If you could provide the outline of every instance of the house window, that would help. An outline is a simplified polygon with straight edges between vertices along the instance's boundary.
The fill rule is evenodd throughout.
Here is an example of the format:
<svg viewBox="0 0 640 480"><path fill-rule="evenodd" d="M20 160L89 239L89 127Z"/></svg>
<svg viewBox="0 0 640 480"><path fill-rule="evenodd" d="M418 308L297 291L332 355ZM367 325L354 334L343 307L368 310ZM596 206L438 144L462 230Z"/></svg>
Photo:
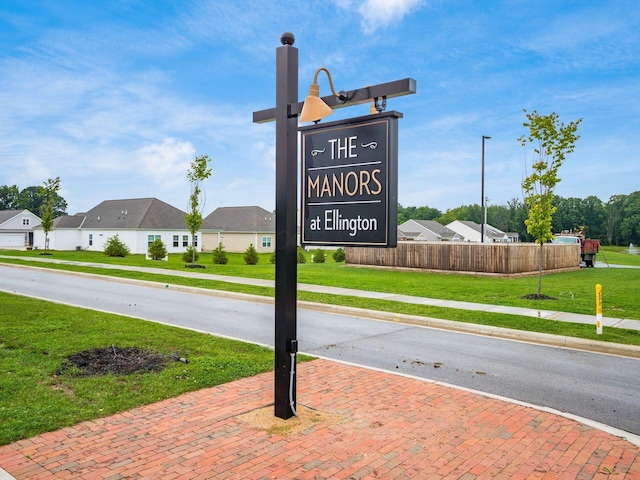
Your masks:
<svg viewBox="0 0 640 480"><path fill-rule="evenodd" d="M93 246L93 234L89 234L89 246Z"/></svg>
<svg viewBox="0 0 640 480"><path fill-rule="evenodd" d="M173 247L179 247L179 235L173 235Z"/></svg>
<svg viewBox="0 0 640 480"><path fill-rule="evenodd" d="M183 244L181 245L184 247L188 247L188 235L183 235L182 240Z"/></svg>
<svg viewBox="0 0 640 480"><path fill-rule="evenodd" d="M270 248L272 243L272 237L270 236L263 236L262 239L262 247L265 248Z"/></svg>
<svg viewBox="0 0 640 480"><path fill-rule="evenodd" d="M159 235L148 235L148 246L152 246L150 245L154 242L153 241L161 239L161 236Z"/></svg>
<svg viewBox="0 0 640 480"><path fill-rule="evenodd" d="M197 235L195 235L193 241L194 245L192 246L197 247L198 245L198 239Z"/></svg>
<svg viewBox="0 0 640 480"><path fill-rule="evenodd" d="M24 226L28 226L30 224L30 220L26 218L22 220L23 227Z"/></svg>

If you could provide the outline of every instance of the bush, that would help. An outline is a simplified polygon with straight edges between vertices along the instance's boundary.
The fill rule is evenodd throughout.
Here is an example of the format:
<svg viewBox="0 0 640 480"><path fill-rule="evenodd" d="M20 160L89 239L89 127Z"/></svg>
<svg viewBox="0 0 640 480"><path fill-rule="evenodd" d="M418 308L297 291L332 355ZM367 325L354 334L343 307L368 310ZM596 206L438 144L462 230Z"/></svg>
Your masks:
<svg viewBox="0 0 640 480"><path fill-rule="evenodd" d="M344 249L340 248L338 248L333 254L333 258L335 262L344 262L346 257Z"/></svg>
<svg viewBox="0 0 640 480"><path fill-rule="evenodd" d="M153 241L150 245L148 249L148 253L152 260L160 260L164 259L167 255L167 250L162 240L158 238Z"/></svg>
<svg viewBox="0 0 640 480"><path fill-rule="evenodd" d="M300 246L298 246L297 249L297 262L298 264L302 264L306 263L306 257L304 251L304 249Z"/></svg>
<svg viewBox="0 0 640 480"><path fill-rule="evenodd" d="M182 256L182 260L185 262L194 263L192 262L197 262L199 258L199 253L196 247L190 246L189 246L185 252L183 252Z"/></svg>
<svg viewBox="0 0 640 480"><path fill-rule="evenodd" d="M111 257L126 257L130 252L129 248L119 239L118 234L108 238L105 244L104 253Z"/></svg>
<svg viewBox="0 0 640 480"><path fill-rule="evenodd" d="M325 263L326 257L325 251L319 248L314 251L313 260L314 263Z"/></svg>
<svg viewBox="0 0 640 480"><path fill-rule="evenodd" d="M245 250L243 258L246 265L255 265L258 263L259 259L257 252L254 247L253 244L249 244L251 245Z"/></svg>
<svg viewBox="0 0 640 480"><path fill-rule="evenodd" d="M228 263L228 257L226 251L225 251L222 243L219 243L218 247L217 248L213 250L213 263L215 264L219 264L223 265Z"/></svg>
<svg viewBox="0 0 640 480"><path fill-rule="evenodd" d="M275 251L270 255L269 260L270 264L275 264L276 262L276 255Z"/></svg>

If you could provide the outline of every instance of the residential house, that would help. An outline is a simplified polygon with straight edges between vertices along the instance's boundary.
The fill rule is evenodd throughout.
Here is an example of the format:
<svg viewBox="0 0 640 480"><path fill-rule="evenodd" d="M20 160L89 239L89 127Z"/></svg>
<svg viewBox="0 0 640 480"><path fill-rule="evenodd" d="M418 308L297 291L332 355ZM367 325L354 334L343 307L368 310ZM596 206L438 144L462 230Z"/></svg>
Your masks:
<svg viewBox="0 0 640 480"><path fill-rule="evenodd" d="M117 234L120 240L130 249L131 253L146 253L151 242L159 238L163 241L169 253L182 253L192 242L185 220L185 212L155 198L142 198L138 199L107 200L85 213L80 213L71 216L67 215L54 219L53 231L49 233L49 249L70 250L79 249L95 251L103 251L107 240ZM41 249L44 245L44 233L41 228L35 230L35 246ZM194 246L199 247L201 243L201 234L197 233Z"/></svg>
<svg viewBox="0 0 640 480"><path fill-rule="evenodd" d="M34 228L38 227L41 223L41 219L39 217L28 210L4 210L0 211L0 249L19 249L32 248L34 241Z"/></svg>
<svg viewBox="0 0 640 480"><path fill-rule="evenodd" d="M258 253L274 252L275 248L275 214L257 206L240 206L236 207L220 207L215 210L204 219L202 231L203 235L203 247L205 251L213 251L221 242L227 252L244 252L252 244Z"/></svg>
<svg viewBox="0 0 640 480"><path fill-rule="evenodd" d="M397 229L397 241L426 241L427 239L424 233L419 232L415 231L402 231L399 226Z"/></svg>
<svg viewBox="0 0 640 480"><path fill-rule="evenodd" d="M520 241L519 233L515 232L505 232L505 233L507 237L507 241L511 243L518 242Z"/></svg>
<svg viewBox="0 0 640 480"><path fill-rule="evenodd" d="M461 241L462 237L452 230L433 220L415 220L411 219L398 226L398 230L403 233L398 238L403 240L426 241Z"/></svg>
<svg viewBox="0 0 640 480"><path fill-rule="evenodd" d="M472 242L481 242L481 225L471 221L463 221L457 220L448 224L446 227L454 231L462 237L463 241ZM509 238L505 233L494 227L488 224L485 224L485 243L496 242L508 242Z"/></svg>

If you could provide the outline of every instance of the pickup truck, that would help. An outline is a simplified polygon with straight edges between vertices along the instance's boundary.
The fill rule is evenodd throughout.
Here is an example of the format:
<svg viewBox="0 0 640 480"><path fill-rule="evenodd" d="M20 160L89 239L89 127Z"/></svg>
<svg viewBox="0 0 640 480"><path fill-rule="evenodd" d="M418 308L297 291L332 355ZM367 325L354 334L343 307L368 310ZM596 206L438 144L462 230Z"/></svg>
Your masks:
<svg viewBox="0 0 640 480"><path fill-rule="evenodd" d="M571 244L575 243L580 244L580 261L587 267L594 267L596 260L596 255L599 251L600 245L599 240L589 239L585 239L580 236L564 235L557 235L551 243L562 244Z"/></svg>

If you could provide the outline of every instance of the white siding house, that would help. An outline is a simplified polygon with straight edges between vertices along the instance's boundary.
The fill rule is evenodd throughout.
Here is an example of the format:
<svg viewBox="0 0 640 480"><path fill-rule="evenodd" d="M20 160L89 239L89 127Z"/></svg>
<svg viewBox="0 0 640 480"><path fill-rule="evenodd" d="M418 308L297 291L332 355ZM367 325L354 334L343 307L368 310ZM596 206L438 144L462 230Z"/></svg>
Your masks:
<svg viewBox="0 0 640 480"><path fill-rule="evenodd" d="M109 200L101 203L86 213L58 217L54 221L53 231L49 233L49 249L70 250L78 249L96 251L103 251L108 239L117 234L120 240L127 245L132 253L143 254L147 252L149 244L157 238L161 238L169 253L183 253L192 241L184 218L186 213L170 205L155 198L143 198L141 199ZM44 248L44 233L41 228L35 231L34 243L37 248ZM201 248L201 235L199 232L196 236L196 247Z"/></svg>
<svg viewBox="0 0 640 480"><path fill-rule="evenodd" d="M0 248L5 249L24 249L32 247L34 240L34 228L38 227L41 223L41 219L30 211L26 210L4 210L0 211Z"/></svg>
<svg viewBox="0 0 640 480"><path fill-rule="evenodd" d="M411 219L398 226L398 228L402 233L400 238L408 240L425 241L461 241L462 237L452 230L433 220L415 220Z"/></svg>
<svg viewBox="0 0 640 480"><path fill-rule="evenodd" d="M471 221L463 221L457 220L448 224L447 227L460 235L465 241L472 242L481 242L481 225ZM488 224L485 224L485 242L508 242L509 238L505 233L494 227Z"/></svg>

